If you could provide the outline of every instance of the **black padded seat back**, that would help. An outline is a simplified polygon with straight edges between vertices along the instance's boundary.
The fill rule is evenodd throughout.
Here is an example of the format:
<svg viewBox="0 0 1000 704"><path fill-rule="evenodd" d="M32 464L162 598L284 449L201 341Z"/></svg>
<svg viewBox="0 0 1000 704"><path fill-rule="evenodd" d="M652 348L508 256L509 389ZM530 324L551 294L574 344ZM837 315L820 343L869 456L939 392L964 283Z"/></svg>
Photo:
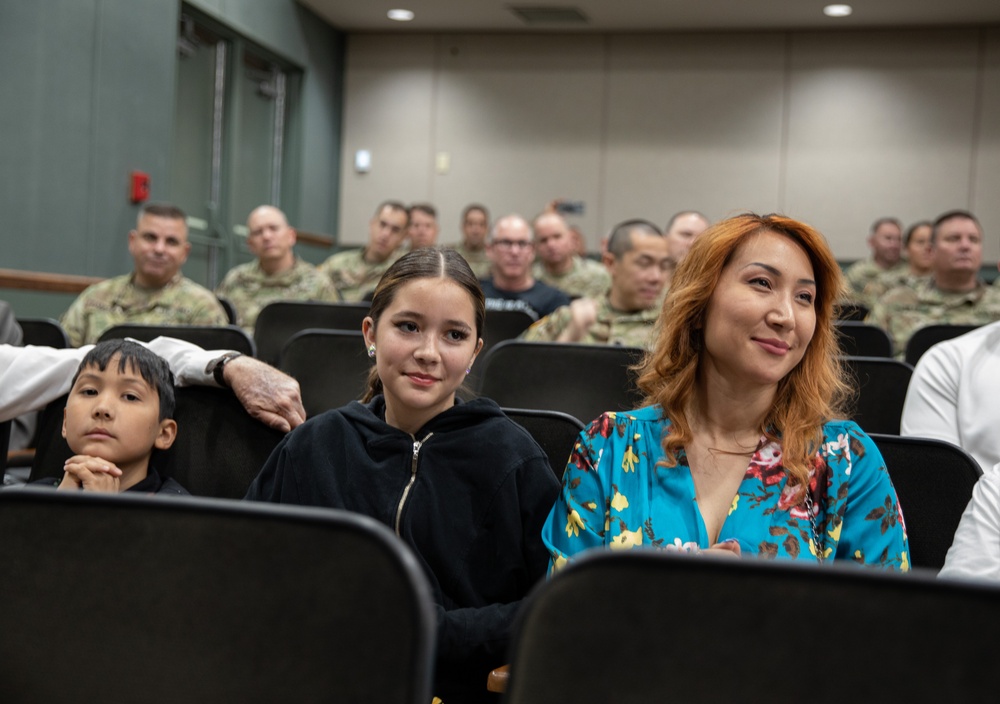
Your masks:
<svg viewBox="0 0 1000 704"><path fill-rule="evenodd" d="M429 586L412 553L386 527L364 516L333 510L178 497L114 496L31 488L0 492L0 559L6 568L0 574L0 663L0 700L8 704L43 702L143 702L147 704L176 704L180 702L238 702L242 704L328 701L426 704L431 701L430 682L435 624Z"/></svg>
<svg viewBox="0 0 1000 704"><path fill-rule="evenodd" d="M892 341L888 334L880 327L857 321L836 321L835 329L839 334L840 343L844 354L851 356L884 357L888 358L893 356L893 350Z"/></svg>
<svg viewBox="0 0 1000 704"><path fill-rule="evenodd" d="M584 426L580 420L568 414L554 411L531 409L520 409L504 408L503 412L512 420L526 429L546 453L555 476L561 483L563 473L572 450Z"/></svg>
<svg viewBox="0 0 1000 704"><path fill-rule="evenodd" d="M280 369L299 381L303 403L308 417L312 417L327 410L340 407L354 400L360 399L366 390L368 374L373 364L366 351L363 335L360 331L351 331L308 329L295 334L287 343L280 354Z"/></svg>
<svg viewBox="0 0 1000 704"><path fill-rule="evenodd" d="M121 324L107 329L101 335L99 340L132 338L147 343L160 336L171 337L192 343L206 350L230 350L237 351L249 356L256 356L256 347L252 338L241 328L235 325L218 326Z"/></svg>
<svg viewBox="0 0 1000 704"><path fill-rule="evenodd" d="M843 358L851 373L856 384L857 394L851 419L855 421L868 433L899 434L903 407L913 367L906 363L895 359L880 357L848 357Z"/></svg>
<svg viewBox="0 0 1000 704"><path fill-rule="evenodd" d="M934 324L917 329L911 336L907 342L905 352L905 361L914 366L923 354L936 344L960 336L977 329L980 325L960 324Z"/></svg>
<svg viewBox="0 0 1000 704"><path fill-rule="evenodd" d="M224 310L226 314L228 323L233 325L237 324L238 318L237 312L233 303L228 298L217 296L217 299Z"/></svg>
<svg viewBox="0 0 1000 704"><path fill-rule="evenodd" d="M1000 628L1000 589L994 585L948 582L926 574L885 573L851 564L821 566L780 561L696 557L637 547L629 551L594 550L538 586L519 612L512 649L511 677L504 701L510 704L607 704L754 702L841 704L845 702L924 702L946 697L949 701L993 701L996 694L995 653L988 635ZM763 676L762 661L780 668L780 676ZM846 654L855 672L832 663ZM874 636L882 626L893 632L889 639Z"/></svg>
<svg viewBox="0 0 1000 704"><path fill-rule="evenodd" d="M871 434L878 447L897 493L904 517L909 543L911 565L940 571L973 489L982 472L976 460L958 446L940 440L877 434Z"/></svg>
<svg viewBox="0 0 1000 704"><path fill-rule="evenodd" d="M503 407L554 410L566 413L587 423L607 411L631 410L641 405L641 395L635 387L635 376L630 367L642 358L643 349L619 346L529 342L511 339L494 346L481 362L479 393L494 400Z"/></svg>
<svg viewBox="0 0 1000 704"><path fill-rule="evenodd" d="M68 335L57 320L49 318L22 318L18 317L17 322L21 328L23 335L23 345L45 346L60 349L71 347Z"/></svg>
<svg viewBox="0 0 1000 704"><path fill-rule="evenodd" d="M277 301L264 306L261 310L255 323L254 338L257 346L259 359L278 366L282 349L294 334L307 329L317 329L361 331L364 318L368 315L370 303L337 303L306 301Z"/></svg>
<svg viewBox="0 0 1000 704"><path fill-rule="evenodd" d="M533 319L527 312L518 310L487 310L485 314L485 328L483 338L484 343L478 357L478 361L472 366L467 382L471 389L479 386L484 357L491 348L502 342L515 339L533 323Z"/></svg>

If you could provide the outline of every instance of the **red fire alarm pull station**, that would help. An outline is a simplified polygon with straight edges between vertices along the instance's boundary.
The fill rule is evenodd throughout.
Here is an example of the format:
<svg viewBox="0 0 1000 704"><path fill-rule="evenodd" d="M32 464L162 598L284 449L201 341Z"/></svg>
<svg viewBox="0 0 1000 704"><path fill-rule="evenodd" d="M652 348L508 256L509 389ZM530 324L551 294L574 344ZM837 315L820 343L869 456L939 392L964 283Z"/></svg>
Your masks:
<svg viewBox="0 0 1000 704"><path fill-rule="evenodd" d="M150 193L150 178L148 174L140 171L132 171L130 181L130 198L132 203L142 203L149 199Z"/></svg>

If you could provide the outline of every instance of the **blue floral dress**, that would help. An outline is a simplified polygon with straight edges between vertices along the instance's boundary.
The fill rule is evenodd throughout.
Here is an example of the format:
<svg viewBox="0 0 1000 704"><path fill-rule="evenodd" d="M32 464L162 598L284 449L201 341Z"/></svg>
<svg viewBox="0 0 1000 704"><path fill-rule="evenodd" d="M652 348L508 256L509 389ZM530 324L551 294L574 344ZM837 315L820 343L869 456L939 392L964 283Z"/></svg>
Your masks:
<svg viewBox="0 0 1000 704"><path fill-rule="evenodd" d="M551 553L550 569L560 568L567 559L593 546L620 549L650 546L666 550L693 551L711 546L696 499L694 483L683 451L676 467L656 466L664 456L661 440L669 425L658 405L630 412L604 414L582 431L564 474L562 492L543 529L543 539ZM908 547L901 509L883 460L875 444L853 421L834 421L823 425L824 443L812 462L809 485L824 559L851 560L864 565L904 571L909 569ZM797 500L796 487L788 487L780 443L763 443L753 455L720 532L719 541L737 539L744 557L818 560L809 514Z"/></svg>

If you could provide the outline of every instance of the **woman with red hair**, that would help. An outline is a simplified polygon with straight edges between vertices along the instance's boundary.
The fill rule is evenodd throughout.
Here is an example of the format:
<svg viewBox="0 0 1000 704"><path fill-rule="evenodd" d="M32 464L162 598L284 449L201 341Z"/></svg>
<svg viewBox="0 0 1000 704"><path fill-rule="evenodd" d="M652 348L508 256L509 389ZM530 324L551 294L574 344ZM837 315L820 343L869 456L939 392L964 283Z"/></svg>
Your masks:
<svg viewBox="0 0 1000 704"><path fill-rule="evenodd" d="M676 273L657 323L657 341L640 366L639 384L648 405L633 412L605 413L582 432L564 474L562 493L542 531L555 569L586 548L647 546L691 552L720 551L738 555L823 561L842 559L889 569L909 570L908 546L897 497L877 447L855 423L838 419L849 394L833 324L833 310L844 286L840 269L822 235L809 226L783 216L746 214L719 222L700 235Z"/></svg>

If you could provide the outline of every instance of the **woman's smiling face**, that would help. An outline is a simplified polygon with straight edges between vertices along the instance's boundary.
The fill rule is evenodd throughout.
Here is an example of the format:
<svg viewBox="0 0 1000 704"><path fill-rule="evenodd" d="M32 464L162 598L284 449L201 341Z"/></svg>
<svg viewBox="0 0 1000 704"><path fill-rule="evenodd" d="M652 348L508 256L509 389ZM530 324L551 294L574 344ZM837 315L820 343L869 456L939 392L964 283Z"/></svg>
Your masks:
<svg viewBox="0 0 1000 704"><path fill-rule="evenodd" d="M703 326L704 346L701 363L704 373L721 376L728 386L761 385L776 386L802 359L815 331L816 319L815 305L816 289L813 267L805 250L790 238L770 231L764 231L749 238L736 250L724 269L706 308Z"/></svg>

